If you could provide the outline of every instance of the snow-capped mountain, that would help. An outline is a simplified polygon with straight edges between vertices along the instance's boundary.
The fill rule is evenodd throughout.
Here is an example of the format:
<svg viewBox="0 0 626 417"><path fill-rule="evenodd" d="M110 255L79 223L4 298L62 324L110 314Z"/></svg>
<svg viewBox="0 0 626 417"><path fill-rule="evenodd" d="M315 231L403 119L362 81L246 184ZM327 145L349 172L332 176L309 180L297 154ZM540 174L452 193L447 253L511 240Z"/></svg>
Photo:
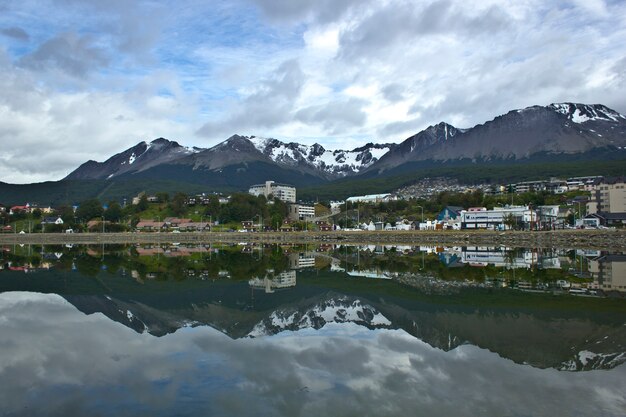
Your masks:
<svg viewBox="0 0 626 417"><path fill-rule="evenodd" d="M445 123L431 126L406 140L383 156L367 170L380 172L395 168L408 162L428 161L447 162L466 160L477 162L486 162L496 160L520 160L542 154L548 154L553 156L579 154L599 149L622 152L626 155L626 116L599 104L593 105L570 103L556 103L548 106L533 106L509 112L483 124L477 125L469 129L459 129Z"/></svg>
<svg viewBox="0 0 626 417"><path fill-rule="evenodd" d="M443 122L429 127L398 144L382 144L370 143L352 150L330 150L319 144L307 145L294 142L283 142L277 139L235 135L208 149L184 147L175 142L160 138L149 143L143 142L102 162L88 161L65 178L69 180L86 179L114 179L125 178L176 181L233 189L246 189L252 184L268 180L287 182L298 186L309 186L347 177L364 175L368 178L396 169L405 171L415 168L414 163L488 163L494 161L524 161L548 156L553 160L594 152L596 159L603 160L598 152L615 158L626 157L626 117L600 104L557 103L546 106L533 106L509 112L492 120L469 129L460 129Z"/></svg>
<svg viewBox="0 0 626 417"><path fill-rule="evenodd" d="M351 150L333 150L325 149L321 144L305 145L297 143L285 143L276 139L255 137L253 136L248 138L253 144L255 148L275 162L280 164L297 167L304 164L313 166L318 170L331 176L340 177L358 173L371 165L396 145L393 144L377 144L369 143L361 147Z"/></svg>
<svg viewBox="0 0 626 417"><path fill-rule="evenodd" d="M182 146L176 142L162 138L158 138L149 143L144 141L126 150L111 157L104 162L98 162L91 160L83 164L64 179L68 180L91 179L108 179L131 173L144 171L150 168L177 160L201 151L202 149Z"/></svg>
<svg viewBox="0 0 626 417"><path fill-rule="evenodd" d="M370 166L395 145L391 144L376 144L370 143L352 150L327 150L320 144L306 145L282 142L276 139L235 135L209 149L184 147L175 142L160 138L148 143L142 142L125 151L115 155L104 162L88 161L65 178L69 180L84 179L109 179L127 174L143 172L160 165L191 165L194 169L199 168L218 170L228 166L245 163L263 162L285 168L300 171L310 175L326 179L332 179L355 174Z"/></svg>
<svg viewBox="0 0 626 417"><path fill-rule="evenodd" d="M358 299L354 299L344 296L328 299L307 309L286 308L274 311L266 318L256 324L248 336L255 337L274 335L284 331L295 331L308 328L319 329L328 323L354 323L371 329L378 328L390 328L392 323L376 309L368 304L364 304Z"/></svg>

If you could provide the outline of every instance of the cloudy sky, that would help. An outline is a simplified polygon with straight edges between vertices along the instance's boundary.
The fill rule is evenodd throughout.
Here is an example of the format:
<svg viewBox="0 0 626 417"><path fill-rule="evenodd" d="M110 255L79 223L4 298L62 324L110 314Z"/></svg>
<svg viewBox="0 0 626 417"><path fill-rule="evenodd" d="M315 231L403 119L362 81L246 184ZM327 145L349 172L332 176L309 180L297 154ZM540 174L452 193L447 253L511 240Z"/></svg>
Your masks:
<svg viewBox="0 0 626 417"><path fill-rule="evenodd" d="M11 383L0 384L0 399L7 416L33 415L158 416L183 415L239 416L407 416L416 415L435 416L619 416L626 406L626 365L609 370L566 372L517 364L490 351L466 344L447 352L433 347L400 330L371 331L355 324L328 324L320 330L308 329L265 338L233 340L209 326L182 329L160 338L138 333L98 313L85 315L59 295L18 292L0 293L0 331L3 336L0 346L0 379ZM86 295L81 301L88 303L91 299Z"/></svg>
<svg viewBox="0 0 626 417"><path fill-rule="evenodd" d="M626 2L619 0L459 0L231 0L225 1L185 0L0 0L0 182L21 183L61 179L87 159L103 160L143 140L165 137L189 146L209 147L236 133L322 144L329 148L351 148L368 141L397 142L428 126L442 121L468 128L512 109L565 101L604 104L626 114Z"/></svg>

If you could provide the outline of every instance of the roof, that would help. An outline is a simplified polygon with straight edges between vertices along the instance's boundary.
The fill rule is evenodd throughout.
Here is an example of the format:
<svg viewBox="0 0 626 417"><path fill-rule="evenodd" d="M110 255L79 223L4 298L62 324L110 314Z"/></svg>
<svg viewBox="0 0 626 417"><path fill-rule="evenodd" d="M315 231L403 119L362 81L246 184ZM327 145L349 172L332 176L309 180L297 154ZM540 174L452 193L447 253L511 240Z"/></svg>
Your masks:
<svg viewBox="0 0 626 417"><path fill-rule="evenodd" d="M464 210L464 208L459 206L448 206L444 207L444 210L447 209L450 211L460 212L460 211Z"/></svg>
<svg viewBox="0 0 626 417"><path fill-rule="evenodd" d="M165 222L161 221L160 222L154 221L140 221L136 226L137 228L150 227L163 227L165 224Z"/></svg>
<svg viewBox="0 0 626 417"><path fill-rule="evenodd" d="M598 213L598 215L607 220L626 220L626 213L612 213L600 212L602 213Z"/></svg>
<svg viewBox="0 0 626 417"><path fill-rule="evenodd" d="M353 201L361 199L380 199L391 196L393 194L387 193L383 193L385 194L373 194L369 195L357 196L347 198L347 201Z"/></svg>
<svg viewBox="0 0 626 417"><path fill-rule="evenodd" d="M189 223L193 221L190 219L181 218L171 217L166 217L163 221L163 222L168 223Z"/></svg>
<svg viewBox="0 0 626 417"><path fill-rule="evenodd" d="M608 178L604 178L601 182L601 184L608 184L610 185L619 183L623 183L626 181L624 177L612 177Z"/></svg>

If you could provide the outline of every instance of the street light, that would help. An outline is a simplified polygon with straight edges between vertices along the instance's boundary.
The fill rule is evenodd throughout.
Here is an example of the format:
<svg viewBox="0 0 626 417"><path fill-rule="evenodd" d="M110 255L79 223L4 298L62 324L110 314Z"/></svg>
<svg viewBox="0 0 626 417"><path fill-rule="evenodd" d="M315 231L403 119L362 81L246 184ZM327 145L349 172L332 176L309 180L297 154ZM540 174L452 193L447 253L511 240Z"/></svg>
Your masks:
<svg viewBox="0 0 626 417"><path fill-rule="evenodd" d="M102 220L102 232L104 235L105 231L105 220L104 216L101 216Z"/></svg>

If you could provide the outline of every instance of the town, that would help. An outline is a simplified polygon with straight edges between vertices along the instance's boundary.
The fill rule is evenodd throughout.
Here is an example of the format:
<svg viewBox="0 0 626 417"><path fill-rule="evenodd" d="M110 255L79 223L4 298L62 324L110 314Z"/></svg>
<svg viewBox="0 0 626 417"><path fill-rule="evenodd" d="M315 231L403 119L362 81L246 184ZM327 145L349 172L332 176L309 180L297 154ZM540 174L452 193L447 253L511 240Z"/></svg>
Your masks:
<svg viewBox="0 0 626 417"><path fill-rule="evenodd" d="M435 179L436 191L424 185L426 180L418 181L411 195L406 189L391 193L350 197L340 201L316 202L298 201L296 187L271 181L249 187L248 193L236 193L229 195L206 193L191 196L179 193L171 197L166 193L140 194L122 202L111 201L107 205L95 199L63 207L43 207L36 203L27 203L8 207L0 204L0 227L3 233L28 233L167 232L171 233L225 231L251 232L268 231L400 231L484 229L493 230L552 230L568 228L593 228L622 227L626 221L626 191L624 178L606 178L594 176L511 184L507 186L461 187L452 181L452 189L446 187L442 179Z"/></svg>

